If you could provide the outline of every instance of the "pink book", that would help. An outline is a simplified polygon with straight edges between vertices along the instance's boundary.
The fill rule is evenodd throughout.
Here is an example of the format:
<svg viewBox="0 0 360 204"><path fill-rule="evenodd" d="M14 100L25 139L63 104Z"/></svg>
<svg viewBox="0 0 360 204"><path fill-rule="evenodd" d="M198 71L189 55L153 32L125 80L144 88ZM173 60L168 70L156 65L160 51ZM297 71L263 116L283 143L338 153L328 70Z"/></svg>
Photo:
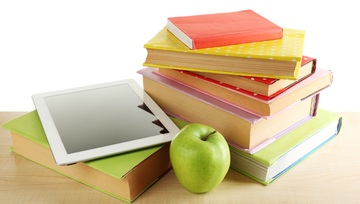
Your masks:
<svg viewBox="0 0 360 204"><path fill-rule="evenodd" d="M154 73L152 68L146 68L138 71L143 77L144 85L144 89L166 113L174 117L190 122L200 122L212 126L223 134L230 144L248 153L252 154L258 151L299 125L316 115L317 106L319 98L317 94L309 96L304 100L300 100L292 105L285 111L270 118L264 118L249 112L239 107L225 102L170 79ZM267 126L269 130L264 129L263 126ZM216 120L221 117L224 120ZM286 117L286 121L282 120Z"/></svg>

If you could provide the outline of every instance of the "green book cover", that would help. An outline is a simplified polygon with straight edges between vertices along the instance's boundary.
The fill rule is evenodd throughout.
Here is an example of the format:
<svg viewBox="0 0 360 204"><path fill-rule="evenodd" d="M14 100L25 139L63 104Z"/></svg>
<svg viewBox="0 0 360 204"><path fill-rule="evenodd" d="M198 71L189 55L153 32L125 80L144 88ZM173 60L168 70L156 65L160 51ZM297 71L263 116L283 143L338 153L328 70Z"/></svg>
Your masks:
<svg viewBox="0 0 360 204"><path fill-rule="evenodd" d="M294 166L330 140L335 136L338 135L342 124L342 117L335 113L322 109L318 109L317 115L315 117L291 131L277 140L260 150L252 155L230 146L232 154L232 167L236 170L264 184L268 184ZM276 172L274 176L270 176L270 178L261 178L272 172Z"/></svg>
<svg viewBox="0 0 360 204"><path fill-rule="evenodd" d="M131 152L107 157L95 160L84 162L84 164L88 166L104 173L119 180L120 180L124 177L142 162L156 152L164 146L160 145L162 146L157 146L143 149ZM8 130L30 140L35 143L49 149L49 145L48 143L39 118L36 110L35 110L2 124L3 128ZM80 182L87 184L99 190L119 198L128 202L132 202L132 199L125 199L117 196L104 190L98 188L86 182L80 181ZM54 170L69 177L79 181L78 179L72 176L62 172L58 170ZM43 166L47 166L46 164Z"/></svg>
<svg viewBox="0 0 360 204"><path fill-rule="evenodd" d="M108 157L92 161L84 162L88 165L112 176L119 178L123 177L127 173L133 168L145 159L155 152L161 148L161 146L157 146L155 147L143 149L129 153ZM48 148L50 147L48 143L40 121L38 115L36 111L33 111L26 114L8 122L2 125L4 129L7 129L12 132L14 132L35 142Z"/></svg>

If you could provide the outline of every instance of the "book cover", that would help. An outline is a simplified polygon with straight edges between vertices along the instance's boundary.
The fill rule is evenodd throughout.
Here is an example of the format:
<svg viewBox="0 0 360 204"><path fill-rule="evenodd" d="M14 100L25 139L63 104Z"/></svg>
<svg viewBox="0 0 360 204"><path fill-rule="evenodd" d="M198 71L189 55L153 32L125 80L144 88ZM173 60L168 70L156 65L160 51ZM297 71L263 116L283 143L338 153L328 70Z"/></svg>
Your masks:
<svg viewBox="0 0 360 204"><path fill-rule="evenodd" d="M222 46L245 43L281 39L283 35L281 27L260 15L252 10L242 10L242 11L196 15L171 17L168 18L167 29L172 33L187 46L191 49L197 49Z"/></svg>
<svg viewBox="0 0 360 204"><path fill-rule="evenodd" d="M82 162L68 166L60 166L56 164L53 158L44 132L36 110L2 124L3 128L12 132L13 140L12 151L28 159L66 176L100 191L127 202L132 202L142 193L171 168L168 152L169 144L143 149L131 152L103 158L86 162Z"/></svg>
<svg viewBox="0 0 360 204"><path fill-rule="evenodd" d="M262 77L292 79L297 79L299 69L301 65L305 35L305 31L292 29L283 29L283 39L240 44L228 46L192 50L187 47L165 28L164 28L144 45L147 51L147 55L143 65L149 67L177 69L183 70L224 74Z"/></svg>
<svg viewBox="0 0 360 204"><path fill-rule="evenodd" d="M316 116L310 120L297 127L293 130L269 145L252 155L246 153L230 145L231 153L231 168L244 174L265 185L268 185L314 152L333 138L339 134L342 124L342 117L336 113L319 108Z"/></svg>
<svg viewBox="0 0 360 204"><path fill-rule="evenodd" d="M177 82L153 73L153 69L149 68L145 68L137 72L143 76L144 89L166 113L176 118L191 122L199 122L213 127L222 133L227 140L239 146L245 151L252 151L253 148L258 149L260 145L272 141L281 135L290 130L295 126L303 122L316 115L316 111L318 102L318 94L306 98L291 105L286 110L270 118L265 118L251 113L237 106L232 105L203 93Z"/></svg>
<svg viewBox="0 0 360 204"><path fill-rule="evenodd" d="M221 82L197 75L196 73L184 72L180 75L172 70L158 69L154 69L154 73L159 74L170 79L201 92L230 104L241 107L247 111L262 117L270 117L282 111L294 103L300 100L316 93L328 87L332 84L333 74L331 70L318 69L310 76L284 91L271 99L255 96L248 92L233 86Z"/></svg>

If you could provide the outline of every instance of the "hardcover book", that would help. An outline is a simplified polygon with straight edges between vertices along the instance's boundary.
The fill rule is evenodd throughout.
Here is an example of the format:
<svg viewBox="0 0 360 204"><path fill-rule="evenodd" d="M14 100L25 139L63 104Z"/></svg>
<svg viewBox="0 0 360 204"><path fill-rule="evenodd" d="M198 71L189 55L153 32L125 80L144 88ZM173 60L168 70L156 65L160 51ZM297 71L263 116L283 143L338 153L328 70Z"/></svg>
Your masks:
<svg viewBox="0 0 360 204"><path fill-rule="evenodd" d="M231 168L244 174L263 184L267 185L274 181L317 150L332 139L339 134L342 124L342 117L335 113L319 108L316 117L299 126L276 141L254 154L253 155L247 154L230 145L231 157Z"/></svg>
<svg viewBox="0 0 360 204"><path fill-rule="evenodd" d="M329 141L339 134L342 126L342 117L335 113L324 109L319 108L316 116L295 128L277 140L253 154L249 154L234 146L230 145L231 163L231 168L265 185L268 185L277 179ZM172 118L175 123L180 129L189 123L177 118Z"/></svg>
<svg viewBox="0 0 360 204"><path fill-rule="evenodd" d="M205 124L215 128L224 135L228 142L238 147L247 152L256 152L264 146L272 142L282 135L315 115L316 113L318 101L318 94L309 96L293 104L280 113L268 118L261 117L251 113L237 106L235 106L191 88L175 81L154 73L152 68L146 68L138 71L143 77L143 88L166 113L174 117L190 122L197 122Z"/></svg>
<svg viewBox="0 0 360 204"><path fill-rule="evenodd" d="M279 79L262 77L244 76L238 76L222 74L216 74L204 72L193 72L182 70L175 70L181 72L188 72L195 75L198 75L212 81L218 81L215 83L220 83L227 86L231 86L236 87L236 89L242 92L262 99L269 100L274 97L285 91L307 77L314 73L316 69L316 59L308 56L302 56L302 64L299 70L298 78L297 80L283 79ZM166 70L171 70L169 69L162 69L159 71Z"/></svg>
<svg viewBox="0 0 360 204"><path fill-rule="evenodd" d="M167 29L172 33L187 46L191 49L197 49L222 46L245 43L270 40L281 39L283 35L282 28L274 23L255 12L251 10L243 10L234 12L220 13L186 16L168 17Z"/></svg>
<svg viewBox="0 0 360 204"><path fill-rule="evenodd" d="M291 79L297 79L302 60L305 32L301 30L289 29L283 29L283 39L240 44L228 46L216 47L192 50L187 47L165 28L164 28L145 44L144 47L147 51L147 55L143 65L148 67L176 69L192 71L224 74L274 78Z"/></svg>
<svg viewBox="0 0 360 204"><path fill-rule="evenodd" d="M55 163L39 118L35 110L30 112L3 124L2 127L11 132L13 142L12 147L12 151L30 160L88 186L129 203L133 201L155 182L171 169L171 166L168 154L169 147L169 143L159 146L139 150L131 152L103 158L86 162L81 162L67 166L60 166Z"/></svg>
<svg viewBox="0 0 360 204"><path fill-rule="evenodd" d="M238 106L247 111L263 117L268 117L276 114L282 111L294 103L300 100L318 92L330 86L333 80L333 74L331 70L316 69L315 73L271 99L264 98L260 96L254 95L230 85L199 76L195 74L187 72L177 72L173 70L158 69L154 69L154 72L183 84L192 88L228 103Z"/></svg>

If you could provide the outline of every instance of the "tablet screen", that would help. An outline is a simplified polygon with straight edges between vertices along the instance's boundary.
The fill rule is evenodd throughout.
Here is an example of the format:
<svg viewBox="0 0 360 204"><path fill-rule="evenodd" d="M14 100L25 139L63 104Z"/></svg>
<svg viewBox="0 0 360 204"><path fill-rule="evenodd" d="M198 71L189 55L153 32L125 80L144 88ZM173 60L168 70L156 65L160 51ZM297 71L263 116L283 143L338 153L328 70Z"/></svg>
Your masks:
<svg viewBox="0 0 360 204"><path fill-rule="evenodd" d="M58 131L67 153L73 153L137 139L168 132L165 128L155 123L158 119L150 112L143 109L143 102L127 84L114 86L84 91L45 97L45 101Z"/></svg>
<svg viewBox="0 0 360 204"><path fill-rule="evenodd" d="M125 80L115 82L57 91L33 95L33 100L50 146L56 161L60 165L69 164L93 159L118 153L122 153L160 144L171 141L173 137L177 134L178 128L147 94L132 80Z"/></svg>

